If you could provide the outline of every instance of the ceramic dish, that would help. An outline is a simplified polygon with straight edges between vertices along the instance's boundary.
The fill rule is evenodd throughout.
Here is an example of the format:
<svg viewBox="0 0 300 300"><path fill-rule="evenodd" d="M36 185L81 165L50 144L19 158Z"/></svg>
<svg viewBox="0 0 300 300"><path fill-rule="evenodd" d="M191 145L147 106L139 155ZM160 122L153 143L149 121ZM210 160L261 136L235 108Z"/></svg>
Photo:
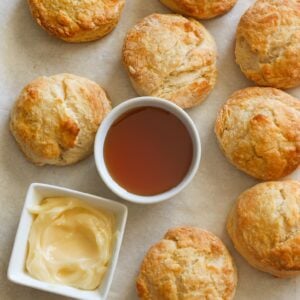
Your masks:
<svg viewBox="0 0 300 300"><path fill-rule="evenodd" d="M32 183L29 188L26 197L18 228L10 261L8 271L8 278L13 282L23 285L46 291L78 299L95 300L105 300L109 291L116 266L123 237L127 218L127 207L117 202L92 195L61 187L36 183ZM87 291L67 286L39 281L28 274L25 269L25 263L27 255L27 250L28 238L33 220L33 216L28 209L37 204L46 197L75 197L94 206L113 213L116 218L115 230L117 231L116 239L114 242L113 252L109 267L99 288L92 291Z"/></svg>
<svg viewBox="0 0 300 300"><path fill-rule="evenodd" d="M125 101L113 109L104 120L98 130L96 137L94 149L94 153L97 169L102 179L111 190L120 197L131 202L142 204L150 204L160 202L172 198L186 187L191 181L195 175L199 167L201 152L201 146L199 134L194 123L187 113L182 109L169 101L163 99L152 97L138 97ZM193 145L193 158L189 169L185 177L177 186L163 193L152 196L143 196L131 193L126 190L113 179L108 170L104 158L104 145L106 136L110 128L119 117L132 109L140 108L143 107L155 107L163 109L175 115L186 127L191 137Z"/></svg>

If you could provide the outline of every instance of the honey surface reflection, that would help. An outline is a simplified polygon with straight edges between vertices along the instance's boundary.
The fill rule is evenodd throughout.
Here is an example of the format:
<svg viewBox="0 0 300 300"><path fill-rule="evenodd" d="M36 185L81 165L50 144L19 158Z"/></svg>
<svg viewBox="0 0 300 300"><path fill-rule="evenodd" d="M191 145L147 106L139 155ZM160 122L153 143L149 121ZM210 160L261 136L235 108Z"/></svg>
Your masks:
<svg viewBox="0 0 300 300"><path fill-rule="evenodd" d="M112 125L107 134L104 147L104 159L109 172L115 181L127 191L135 194L148 196L162 193L174 187L180 183L187 173L191 164L193 153L193 144L189 132L183 123L173 114L160 108L150 107L142 107L128 112L123 115Z"/></svg>

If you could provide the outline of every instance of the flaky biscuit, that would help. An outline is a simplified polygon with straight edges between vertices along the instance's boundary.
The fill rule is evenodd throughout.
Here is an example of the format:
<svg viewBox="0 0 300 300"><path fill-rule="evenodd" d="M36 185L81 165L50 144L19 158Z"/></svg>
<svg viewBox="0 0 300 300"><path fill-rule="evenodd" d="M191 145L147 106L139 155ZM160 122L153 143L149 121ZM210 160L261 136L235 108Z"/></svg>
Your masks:
<svg viewBox="0 0 300 300"><path fill-rule="evenodd" d="M278 277L292 277L300 274L300 183L297 181L279 181L277 182L267 182L259 184L247 190L240 195L228 218L227 229L235 247L239 252L253 267Z"/></svg>
<svg viewBox="0 0 300 300"><path fill-rule="evenodd" d="M273 180L278 179L289 174L296 169L300 162L300 101L296 99L284 92L273 88L256 87L252 87L235 92L228 100L219 112L215 126L215 132L222 150L231 163L241 170L250 175L259 179L266 180Z"/></svg>
<svg viewBox="0 0 300 300"><path fill-rule="evenodd" d="M234 263L230 254L220 239L213 234L195 227L186 227L171 228L166 234L162 240L150 248L143 261L140 270L137 280L137 291L140 299L147 300L171 300L180 299L184 300L193 299L211 299L228 300L234 297L237 281L237 273Z"/></svg>
<svg viewBox="0 0 300 300"><path fill-rule="evenodd" d="M236 55L236 60L244 74L259 85L280 88L290 88L300 85L300 0L258 0L246 12L242 17L238 26L237 32L235 53Z"/></svg>
<svg viewBox="0 0 300 300"><path fill-rule="evenodd" d="M95 40L100 38L112 31L114 29L118 22L124 6L125 0L83 0L79 1L71 0L66 1L54 0L27 0L34 19L36 20L39 25L45 29L48 33L68 42L86 42Z"/></svg>
<svg viewBox="0 0 300 300"><path fill-rule="evenodd" d="M185 15L200 19L209 19L224 14L230 10L235 4L237 0L160 0L162 3L175 12Z"/></svg>
<svg viewBox="0 0 300 300"><path fill-rule="evenodd" d="M10 128L12 133L19 145L21 149L29 160L38 165L67 165L75 163L91 154L93 149L93 144L96 132L102 120L111 109L111 105L103 89L97 84L85 78L69 74L61 74L48 77L40 77L28 84L21 93L11 113Z"/></svg>
<svg viewBox="0 0 300 300"><path fill-rule="evenodd" d="M172 14L152 14L141 21L132 28L128 33L125 40L123 50L123 61L136 92L140 95L157 96L171 101L183 108L188 108L197 105L203 101L214 87L216 80L217 73L216 64L216 46L212 37L204 27L200 23L195 20Z"/></svg>

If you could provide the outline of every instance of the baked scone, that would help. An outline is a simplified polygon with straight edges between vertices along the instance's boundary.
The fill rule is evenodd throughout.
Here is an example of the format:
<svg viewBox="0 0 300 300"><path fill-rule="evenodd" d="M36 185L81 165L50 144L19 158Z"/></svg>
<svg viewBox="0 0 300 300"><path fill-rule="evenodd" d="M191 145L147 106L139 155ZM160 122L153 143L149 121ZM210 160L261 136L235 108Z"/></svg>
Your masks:
<svg viewBox="0 0 300 300"><path fill-rule="evenodd" d="M92 153L94 140L96 132L102 120L111 109L111 105L104 91L99 85L88 79L69 74L60 74L48 77L39 77L27 85L21 93L11 113L10 128L12 133L19 145L21 149L29 160L38 165L43 165L47 164L63 166L78 162Z"/></svg>
<svg viewBox="0 0 300 300"><path fill-rule="evenodd" d="M34 18L40 26L44 28L48 33L68 42L86 42L99 39L113 30L117 24L121 15L126 0L83 0L79 1L71 0L66 1L56 0L28 0L29 7Z"/></svg>
<svg viewBox="0 0 300 300"><path fill-rule="evenodd" d="M179 299L183 300L198 299L213 299L226 300L233 299L237 283L237 272L234 263L230 254L220 239L213 234L195 227L179 227L168 230L163 239L150 248L143 261L140 270L137 280L137 290L139 298L145 300L172 300Z"/></svg>
<svg viewBox="0 0 300 300"><path fill-rule="evenodd" d="M162 3L175 12L185 15L193 17L199 19L209 19L224 14L230 10L231 10L237 1L238 0L160 0Z"/></svg>
<svg viewBox="0 0 300 300"><path fill-rule="evenodd" d="M228 218L227 229L236 249L253 267L278 277L292 277L300 274L300 181L289 181L267 182L259 184L247 190L240 195Z"/></svg>
<svg viewBox="0 0 300 300"><path fill-rule="evenodd" d="M183 108L190 108L202 102L214 87L216 80L217 73L216 64L216 46L214 40L207 30L198 22L192 19L188 19L179 15L169 14L152 14L141 21L132 28L128 33L125 39L123 50L123 61L136 92L140 95L157 96L171 101Z"/></svg>
<svg viewBox="0 0 300 300"><path fill-rule="evenodd" d="M235 47L236 60L244 74L251 80L262 86L269 86L277 88L290 88L300 85L300 0L258 0L246 12L242 17L238 26L236 40L236 49Z"/></svg>
<svg viewBox="0 0 300 300"><path fill-rule="evenodd" d="M215 126L215 132L221 148L231 163L241 170L250 175L259 179L266 180L275 180L287 175L294 171L300 163L300 101L294 98L288 94L278 89L263 87L251 87L235 92L228 100L220 111L217 118Z"/></svg>

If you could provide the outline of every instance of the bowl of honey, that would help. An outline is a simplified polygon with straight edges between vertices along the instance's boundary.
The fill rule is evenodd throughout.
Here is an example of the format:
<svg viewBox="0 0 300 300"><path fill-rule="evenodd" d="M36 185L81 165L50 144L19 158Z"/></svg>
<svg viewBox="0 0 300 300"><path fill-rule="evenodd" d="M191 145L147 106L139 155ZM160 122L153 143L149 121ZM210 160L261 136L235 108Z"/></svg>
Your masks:
<svg viewBox="0 0 300 300"><path fill-rule="evenodd" d="M201 146L199 134L194 123L188 114L181 108L169 101L154 97L139 97L122 102L112 110L103 121L98 130L95 141L94 154L97 169L101 178L112 191L120 197L129 201L142 204L157 203L172 198L186 187L194 177L199 167L201 152Z"/></svg>

